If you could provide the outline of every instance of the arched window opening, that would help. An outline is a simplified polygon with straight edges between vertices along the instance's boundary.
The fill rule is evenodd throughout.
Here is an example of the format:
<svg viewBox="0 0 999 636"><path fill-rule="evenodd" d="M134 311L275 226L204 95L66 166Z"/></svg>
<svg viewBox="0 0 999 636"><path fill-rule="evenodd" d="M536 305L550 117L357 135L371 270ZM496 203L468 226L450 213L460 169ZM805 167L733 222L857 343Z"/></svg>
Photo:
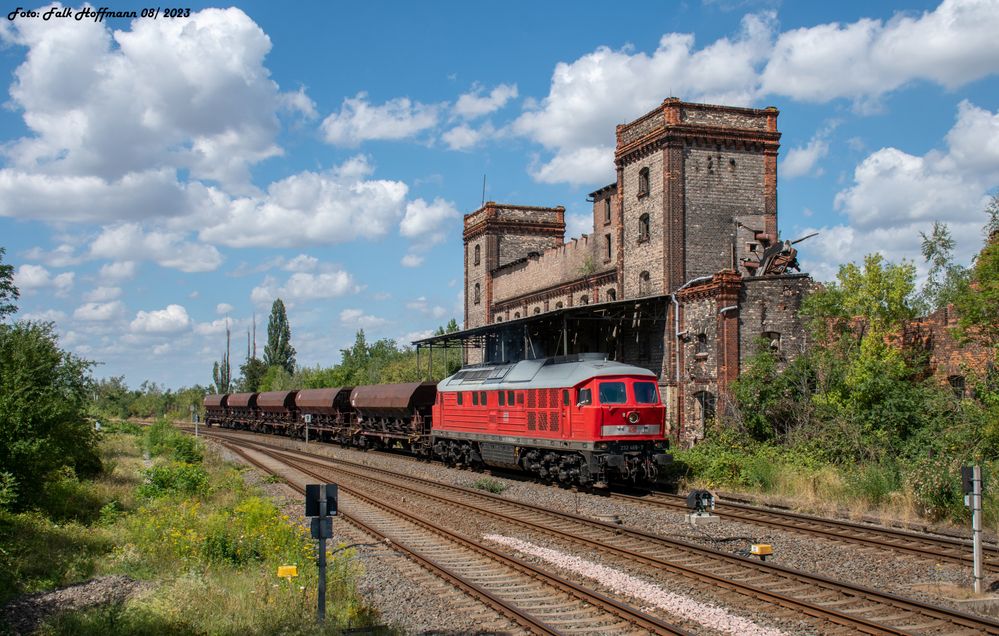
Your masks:
<svg viewBox="0 0 999 636"><path fill-rule="evenodd" d="M707 355L707 337L705 333L698 333L696 339L696 349L695 353L698 355Z"/></svg>
<svg viewBox="0 0 999 636"><path fill-rule="evenodd" d="M644 196L649 194L649 167L644 167L639 172L638 196Z"/></svg>
<svg viewBox="0 0 999 636"><path fill-rule="evenodd" d="M604 220L605 224L611 223L611 198L609 197L604 200Z"/></svg>
<svg viewBox="0 0 999 636"><path fill-rule="evenodd" d="M714 395L707 391L702 391L694 394L694 422L698 424L701 431L706 430L707 426L715 417L716 403L716 399Z"/></svg>
<svg viewBox="0 0 999 636"><path fill-rule="evenodd" d="M612 242L610 234L605 234L605 260L609 261L611 259L612 251Z"/></svg>
<svg viewBox="0 0 999 636"><path fill-rule="evenodd" d="M474 304L480 304L480 284L476 283L474 286L473 299Z"/></svg>
<svg viewBox="0 0 999 636"><path fill-rule="evenodd" d="M638 236L639 243L640 242L648 241L650 237L650 219L649 214L643 214L639 217Z"/></svg>
<svg viewBox="0 0 999 636"><path fill-rule="evenodd" d="M582 295L580 298L580 303L581 305L585 305L589 304L589 299L588 295Z"/></svg>
<svg viewBox="0 0 999 636"><path fill-rule="evenodd" d="M642 296L649 295L651 292L651 282L650 275L648 271L642 271L639 275L639 295Z"/></svg>
<svg viewBox="0 0 999 636"><path fill-rule="evenodd" d="M606 296L608 301L615 301L616 299L616 290L612 288L611 288L606 291Z"/></svg>
<svg viewBox="0 0 999 636"><path fill-rule="evenodd" d="M518 319L520 318L520 314L519 312L515 312L513 317L514 319Z"/></svg>
<svg viewBox="0 0 999 636"><path fill-rule="evenodd" d="M535 307L533 311L534 315L542 313L541 312L541 308L539 307Z"/></svg>
<svg viewBox="0 0 999 636"><path fill-rule="evenodd" d="M762 338L766 341L766 345L769 351L776 353L781 350L781 335L779 332L771 331L761 333Z"/></svg>
<svg viewBox="0 0 999 636"><path fill-rule="evenodd" d="M560 301L558 301L555 306L555 309L562 309L563 307L563 303Z"/></svg>
<svg viewBox="0 0 999 636"><path fill-rule="evenodd" d="M948 377L948 382L950 385L955 396L959 398L965 398L966 384L964 376L956 375L952 375Z"/></svg>
<svg viewBox="0 0 999 636"><path fill-rule="evenodd" d="M480 245L476 244L474 247L474 265L480 265L480 258L481 252Z"/></svg>
<svg viewBox="0 0 999 636"><path fill-rule="evenodd" d="M503 317L501 316L496 316L495 321L497 323L499 323L503 321Z"/></svg>

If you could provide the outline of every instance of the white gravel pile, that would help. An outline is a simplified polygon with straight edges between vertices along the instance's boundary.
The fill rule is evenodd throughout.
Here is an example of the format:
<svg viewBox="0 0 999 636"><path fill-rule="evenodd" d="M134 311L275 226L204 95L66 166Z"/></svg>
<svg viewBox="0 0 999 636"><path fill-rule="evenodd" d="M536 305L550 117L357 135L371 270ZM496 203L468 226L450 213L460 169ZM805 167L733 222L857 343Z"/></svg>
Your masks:
<svg viewBox="0 0 999 636"><path fill-rule="evenodd" d="M620 594L639 599L671 614L721 632L741 636L787 636L782 631L760 626L750 620L734 615L719 607L700 602L685 596L674 593L648 582L615 569L558 551L506 536L491 534L482 538L513 548L520 552L540 559L561 569L599 582Z"/></svg>

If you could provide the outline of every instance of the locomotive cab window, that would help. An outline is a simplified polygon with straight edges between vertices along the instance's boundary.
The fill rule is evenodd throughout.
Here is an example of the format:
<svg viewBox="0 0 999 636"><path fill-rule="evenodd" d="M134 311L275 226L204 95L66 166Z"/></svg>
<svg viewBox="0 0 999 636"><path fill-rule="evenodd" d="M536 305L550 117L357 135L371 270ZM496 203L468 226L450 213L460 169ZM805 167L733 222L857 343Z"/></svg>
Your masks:
<svg viewBox="0 0 999 636"><path fill-rule="evenodd" d="M498 405L501 406L505 406L505 392L503 391L499 391L498 394Z"/></svg>
<svg viewBox="0 0 999 636"><path fill-rule="evenodd" d="M463 402L463 392L457 392L457 404L462 406Z"/></svg>
<svg viewBox="0 0 999 636"><path fill-rule="evenodd" d="M601 404L623 404L627 402L627 396L624 382L601 382L599 385L599 399Z"/></svg>
<svg viewBox="0 0 999 636"><path fill-rule="evenodd" d="M510 406L513 406L515 403L515 395L513 391L507 391L507 401Z"/></svg>
<svg viewBox="0 0 999 636"><path fill-rule="evenodd" d="M481 405L486 406L487 404L487 394L485 391L481 391L480 394L480 399Z"/></svg>
<svg viewBox="0 0 999 636"><path fill-rule="evenodd" d="M569 395L569 391L567 390L563 390L562 393L563 401L563 405L565 406L569 406L570 400Z"/></svg>
<svg viewBox="0 0 999 636"><path fill-rule="evenodd" d="M577 395L577 406L583 406L588 405L592 403L592 398L591 389L586 388L584 389L579 389Z"/></svg>
<svg viewBox="0 0 999 636"><path fill-rule="evenodd" d="M655 383L651 382L636 382L634 385L635 401L639 404L656 404L659 402Z"/></svg>
<svg viewBox="0 0 999 636"><path fill-rule="evenodd" d="M479 401L478 400L478 392L472 392L472 404L474 405L478 405Z"/></svg>

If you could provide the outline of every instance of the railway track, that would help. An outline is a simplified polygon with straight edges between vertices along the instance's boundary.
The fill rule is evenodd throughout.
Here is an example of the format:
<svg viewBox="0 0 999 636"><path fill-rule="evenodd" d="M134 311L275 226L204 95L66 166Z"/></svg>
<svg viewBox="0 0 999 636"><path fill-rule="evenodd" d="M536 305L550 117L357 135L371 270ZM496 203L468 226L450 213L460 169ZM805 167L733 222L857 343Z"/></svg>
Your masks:
<svg viewBox="0 0 999 636"><path fill-rule="evenodd" d="M874 547L881 550L889 550L935 563L944 562L956 564L970 568L973 562L971 542L965 539L907 531L889 527L822 517L727 501L716 502L715 514L725 519L822 538L829 541ZM635 504L666 508L679 513L688 513L684 496L661 493L645 493L639 496L610 492L610 498ZM999 545L986 543L983 547L983 568L986 573L999 573Z"/></svg>
<svg viewBox="0 0 999 636"><path fill-rule="evenodd" d="M870 546L916 556L937 562L943 561L960 564L970 567L973 561L971 541L951 537L921 534L887 527L826 518L726 501L717 503L713 513L725 519L770 527L824 538L829 540ZM658 493L641 496L612 493L611 498L640 504L667 508L681 512L687 512L685 497ZM999 546L986 544L983 548L983 565L986 572L999 572Z"/></svg>
<svg viewBox="0 0 999 636"><path fill-rule="evenodd" d="M496 550L350 487L340 484L342 517L369 535L389 541L413 560L532 634L689 634L685 630L583 586L552 574L529 562L505 555ZM323 479L321 475L285 460L279 454L258 448L253 444L220 440L226 448L257 468L270 474L276 474L275 470L253 457L247 448L290 466L302 473ZM292 488L304 495L304 486L289 482Z"/></svg>
<svg viewBox="0 0 999 636"><path fill-rule="evenodd" d="M999 623L953 610L748 559L644 532L569 514L543 509L477 491L441 484L386 470L339 460L333 465L329 458L302 453L261 449L267 454L311 471L319 478L328 479L330 472L372 484L382 491L405 492L409 495L429 497L451 506L486 515L545 534L576 543L630 562L685 577L724 594L734 593L766 602L787 611L825 621L826 630L886 634L999 634ZM446 497L430 492L427 488L451 493ZM241 441L251 446L262 447L259 443Z"/></svg>

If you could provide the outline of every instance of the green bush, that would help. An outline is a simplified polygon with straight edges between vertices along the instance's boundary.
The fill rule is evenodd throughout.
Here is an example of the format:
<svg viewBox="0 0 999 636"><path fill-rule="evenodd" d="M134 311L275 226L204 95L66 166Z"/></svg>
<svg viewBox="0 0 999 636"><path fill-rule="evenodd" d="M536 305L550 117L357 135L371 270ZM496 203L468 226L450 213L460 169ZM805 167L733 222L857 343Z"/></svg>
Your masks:
<svg viewBox="0 0 999 636"><path fill-rule="evenodd" d="M179 462L192 463L200 463L203 458L203 450L200 442L194 438L181 432L165 420L161 419L145 429L144 446L151 455L162 455Z"/></svg>
<svg viewBox="0 0 999 636"><path fill-rule="evenodd" d="M913 493L923 515L936 520L959 520L964 514L963 496L960 479L960 461L945 457L919 459L907 470L906 485Z"/></svg>
<svg viewBox="0 0 999 636"><path fill-rule="evenodd" d="M85 416L89 384L88 371L91 363L59 349L53 323L18 322L12 325L0 324L0 453L0 465L5 473L3 489L10 508L23 509L39 503L44 491L40 486L51 479L59 479L58 469L71 467L77 475L88 476L100 471L100 460L95 449L99 438Z"/></svg>
<svg viewBox="0 0 999 636"><path fill-rule="evenodd" d="M149 499L173 495L202 495L207 492L208 482L208 476L206 472L201 466L176 462L171 462L166 464L155 466L143 472L145 481L138 489L139 496Z"/></svg>

